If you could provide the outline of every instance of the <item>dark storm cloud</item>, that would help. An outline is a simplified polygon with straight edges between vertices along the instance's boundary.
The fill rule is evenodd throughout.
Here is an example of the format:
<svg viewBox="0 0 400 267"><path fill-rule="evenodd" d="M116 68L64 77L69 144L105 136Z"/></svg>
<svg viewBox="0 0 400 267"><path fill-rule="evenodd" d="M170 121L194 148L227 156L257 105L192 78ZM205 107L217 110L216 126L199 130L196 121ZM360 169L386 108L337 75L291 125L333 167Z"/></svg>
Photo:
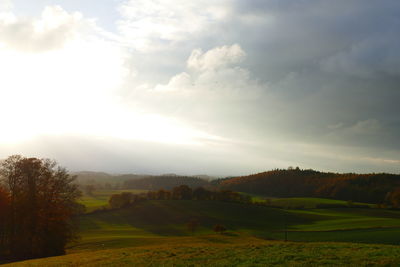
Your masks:
<svg viewBox="0 0 400 267"><path fill-rule="evenodd" d="M193 123L197 121L201 124L213 124L216 134L226 135L237 138L244 138L267 142L273 137L279 136L288 142L341 145L370 148L369 154L387 149L398 149L400 105L396 102L400 97L399 83L400 79L400 3L396 1L279 1L232 1L229 15L214 23L211 32L201 32L191 40L183 42L185 48L200 47L205 50L226 44L238 43L246 53L247 57L239 66L249 71L251 79L260 81L256 98L247 98L248 92L242 92L242 101L232 100L227 96L217 104L225 108L214 108L210 102L198 100L196 105L213 111L201 118L188 113L189 107L171 111L174 116L179 116ZM184 49L181 54L181 59L187 58L189 51ZM173 99L165 98L174 103Z"/></svg>

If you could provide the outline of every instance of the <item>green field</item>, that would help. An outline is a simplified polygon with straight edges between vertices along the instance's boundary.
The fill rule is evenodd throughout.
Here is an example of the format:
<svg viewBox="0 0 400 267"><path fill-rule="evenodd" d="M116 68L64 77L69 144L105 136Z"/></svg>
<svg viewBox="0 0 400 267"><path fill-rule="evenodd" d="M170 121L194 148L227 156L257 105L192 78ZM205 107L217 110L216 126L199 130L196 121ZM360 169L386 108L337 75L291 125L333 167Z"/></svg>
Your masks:
<svg viewBox="0 0 400 267"><path fill-rule="evenodd" d="M123 192L129 192L137 194L139 193L148 192L145 190L97 190L91 195L86 195L82 196L78 203L85 205L87 213L88 212L90 212L108 207L108 203L109 199L112 194L119 194Z"/></svg>
<svg viewBox="0 0 400 267"><path fill-rule="evenodd" d="M400 245L400 211L369 208L331 208L321 209L315 208L317 204L340 204L344 202L324 199L295 198L297 199L273 199L277 203L285 203L289 201L294 205L304 205L301 209L276 208L263 205L213 201L175 200L152 200L139 202L128 208L88 213L80 216L80 239L68 245L68 255L44 260L29 261L29 266L83 264L93 266L114 264L115 266L136 264L147 265L207 265L212 262L217 265L228 266L232 264L241 265L305 265L355 265L382 264L395 265L399 264L400 248L392 245ZM122 191L102 191L90 198L86 196L82 201L88 208L93 210L107 202L109 195ZM222 224L229 230L223 235L217 235L211 230L214 224ZM199 226L193 233L187 229L187 223L194 219L199 222ZM288 240L297 242L283 242L286 228ZM364 245L355 243L369 243Z"/></svg>
<svg viewBox="0 0 400 267"><path fill-rule="evenodd" d="M274 199L274 203L291 203L293 207L301 205L310 208L294 209L281 209L258 205L211 201L196 201L156 200L140 202L130 208L83 215L81 219L81 241L74 245L75 250L81 247L89 247L102 242L102 247L107 247L107 244L129 243L130 237L147 238L174 236L184 236L192 234L187 230L186 223L195 218L200 224L194 235L212 234L212 226L218 223L225 225L231 231L271 239L284 240L284 230L287 229L289 241L332 241L395 244L400 244L400 211L370 208L344 208L316 209L315 206L319 204L342 204L346 201L326 199L298 198L286 199ZM98 203L105 200L109 195L118 191L97 192ZM92 200L86 199L84 203L90 208L94 208ZM117 239L122 242L112 242Z"/></svg>
<svg viewBox="0 0 400 267"><path fill-rule="evenodd" d="M313 198L309 197L297 198L272 198L261 196L262 195L246 194L250 195L253 203L264 203L276 207L286 208L293 209L313 209L318 207L318 205L335 205L339 206L340 205L344 206L355 205L366 205L372 208L377 205L372 204L362 203L356 202L351 204L346 201L340 200L321 198Z"/></svg>

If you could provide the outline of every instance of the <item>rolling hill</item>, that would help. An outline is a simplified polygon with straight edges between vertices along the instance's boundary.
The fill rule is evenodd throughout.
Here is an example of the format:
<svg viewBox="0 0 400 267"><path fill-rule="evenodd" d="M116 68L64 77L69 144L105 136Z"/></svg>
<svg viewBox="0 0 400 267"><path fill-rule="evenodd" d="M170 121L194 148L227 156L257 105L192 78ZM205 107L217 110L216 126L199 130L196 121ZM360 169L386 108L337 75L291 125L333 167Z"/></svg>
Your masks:
<svg viewBox="0 0 400 267"><path fill-rule="evenodd" d="M385 202L387 194L393 191L400 186L400 175L380 173L381 174L357 174L351 173L347 174L329 173L310 170L303 170L297 169L279 170L275 170L251 175L220 180L218 184L220 188L272 197L319 197L370 203L381 203Z"/></svg>

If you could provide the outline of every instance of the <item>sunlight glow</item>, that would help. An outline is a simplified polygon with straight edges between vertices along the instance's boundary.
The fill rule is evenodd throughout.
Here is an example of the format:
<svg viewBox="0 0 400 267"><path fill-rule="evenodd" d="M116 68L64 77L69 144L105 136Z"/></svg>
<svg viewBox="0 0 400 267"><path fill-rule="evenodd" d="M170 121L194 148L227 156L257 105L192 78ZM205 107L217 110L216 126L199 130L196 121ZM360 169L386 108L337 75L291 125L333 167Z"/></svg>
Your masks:
<svg viewBox="0 0 400 267"><path fill-rule="evenodd" d="M62 48L41 52L34 52L20 51L4 45L0 45L0 69L2 86L0 90L0 111L2 122L0 133L0 143L7 144L16 143L42 135L80 134L84 135L128 139L135 139L159 142L182 144L197 144L199 139L215 139L211 136L195 130L172 119L146 114L142 114L131 109L123 109L118 102L118 91L127 74L127 70L124 66L124 54L119 47L98 38L74 38L66 43Z"/></svg>

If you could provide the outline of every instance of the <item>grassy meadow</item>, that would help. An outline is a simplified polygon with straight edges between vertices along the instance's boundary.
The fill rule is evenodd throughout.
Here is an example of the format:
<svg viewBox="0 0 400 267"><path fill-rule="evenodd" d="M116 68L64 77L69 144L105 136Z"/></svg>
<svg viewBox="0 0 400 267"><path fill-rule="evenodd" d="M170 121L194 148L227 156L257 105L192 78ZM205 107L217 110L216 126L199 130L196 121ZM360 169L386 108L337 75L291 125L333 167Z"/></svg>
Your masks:
<svg viewBox="0 0 400 267"><path fill-rule="evenodd" d="M202 235L193 237L172 237L152 243L143 243L128 247L80 252L63 256L33 260L13 264L13 266L340 266L398 266L400 262L400 250L399 246L383 245L372 245L348 243L314 243L270 241L248 236L210 235Z"/></svg>
<svg viewBox="0 0 400 267"><path fill-rule="evenodd" d="M208 265L229 266L233 264L240 266L262 266L267 265L298 266L321 265L400 265L400 247L394 245L400 244L400 211L372 208L315 208L320 204L343 204L347 202L325 199L300 198L292 199L273 199L273 206L280 204L286 208L271 207L263 205L216 201L176 200L151 200L139 202L130 207L116 210L93 211L107 205L109 196L123 191L96 191L93 196L85 196L81 201L90 211L80 217L80 239L68 245L66 256L22 262L14 265L19 266L53 266L58 265L119 266L140 265L157 266L163 264L167 266ZM222 224L228 229L225 234L215 234L212 229L215 224ZM195 219L199 224L193 233L187 227L187 223ZM288 242L284 242L286 231Z"/></svg>

